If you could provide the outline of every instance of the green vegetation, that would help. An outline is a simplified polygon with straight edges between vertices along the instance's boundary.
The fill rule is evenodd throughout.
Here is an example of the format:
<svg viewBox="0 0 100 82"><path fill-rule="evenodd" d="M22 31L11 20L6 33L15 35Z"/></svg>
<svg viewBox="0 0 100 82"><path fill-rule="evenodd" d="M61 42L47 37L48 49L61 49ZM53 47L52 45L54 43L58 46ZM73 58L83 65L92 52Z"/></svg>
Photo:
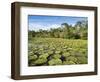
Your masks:
<svg viewBox="0 0 100 82"><path fill-rule="evenodd" d="M28 45L29 50L28 51L29 55L28 59L29 57L28 61L29 59L29 66L40 66L55 65L65 65L80 64L87 64L88 60L87 62L87 40L80 40L82 39L75 40L71 40L59 38L33 38L33 40L32 38L30 42L29 40L29 47Z"/></svg>
<svg viewBox="0 0 100 82"><path fill-rule="evenodd" d="M68 23L63 23L62 22L61 27L56 28L52 28L48 30L44 30L40 29L39 31L33 31L35 30L30 31L29 29L29 33L28 36L29 34L28 38L29 40L33 37L48 38L56 38L71 39L82 39L86 40L87 39L87 35L88 29L87 21L78 21L74 26L70 25L66 24Z"/></svg>
<svg viewBox="0 0 100 82"><path fill-rule="evenodd" d="M56 28L52 28L49 30L44 30L40 29L39 31L33 31L35 30L30 31L29 29L28 36L28 65L31 66L48 66L61 65L65 65L82 64L86 64L88 63L87 44L87 34L88 28L87 21L79 21L73 26L69 25L66 23L61 24L61 27Z"/></svg>

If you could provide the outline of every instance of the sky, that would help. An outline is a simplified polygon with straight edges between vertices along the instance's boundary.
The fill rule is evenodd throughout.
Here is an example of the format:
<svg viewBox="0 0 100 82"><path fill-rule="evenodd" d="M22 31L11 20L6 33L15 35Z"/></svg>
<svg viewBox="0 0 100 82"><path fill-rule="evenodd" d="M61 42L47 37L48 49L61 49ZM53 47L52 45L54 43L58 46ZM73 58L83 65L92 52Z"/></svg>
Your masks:
<svg viewBox="0 0 100 82"><path fill-rule="evenodd" d="M47 16L43 15L45 16L41 15L29 15L28 18L28 29L31 30L38 31L39 29L48 30L51 28L56 28L61 27L61 24L64 23L68 23L68 24L73 26L73 24L74 26L77 21L87 20L87 17L78 17L64 16Z"/></svg>

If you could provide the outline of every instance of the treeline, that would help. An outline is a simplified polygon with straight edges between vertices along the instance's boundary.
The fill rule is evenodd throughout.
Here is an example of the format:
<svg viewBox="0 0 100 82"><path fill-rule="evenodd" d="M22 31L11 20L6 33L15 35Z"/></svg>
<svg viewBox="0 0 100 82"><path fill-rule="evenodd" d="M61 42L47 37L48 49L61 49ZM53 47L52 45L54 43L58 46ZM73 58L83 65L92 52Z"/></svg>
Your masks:
<svg viewBox="0 0 100 82"><path fill-rule="evenodd" d="M88 22L86 21L77 21L79 22L75 22L77 23L73 26L66 23L62 23L61 26L61 27L56 28L52 28L49 30L44 30L40 29L39 31L33 31L35 30L30 31L29 29L28 35L28 39L32 39L30 38L34 37L49 38L57 38L72 39L85 39L86 40L88 35L87 31L88 33Z"/></svg>

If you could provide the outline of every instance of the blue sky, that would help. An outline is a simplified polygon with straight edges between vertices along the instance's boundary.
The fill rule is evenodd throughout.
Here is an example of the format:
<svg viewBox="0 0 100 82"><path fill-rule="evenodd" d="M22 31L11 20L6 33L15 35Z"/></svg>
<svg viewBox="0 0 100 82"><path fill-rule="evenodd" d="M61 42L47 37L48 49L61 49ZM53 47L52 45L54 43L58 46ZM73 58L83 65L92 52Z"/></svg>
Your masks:
<svg viewBox="0 0 100 82"><path fill-rule="evenodd" d="M33 30L38 31L39 29L48 30L51 28L56 28L60 27L62 23L68 23L70 25L76 25L74 24L78 21L87 20L87 17L77 17L63 16L50 16L36 15L29 15L28 18L28 24L29 30Z"/></svg>

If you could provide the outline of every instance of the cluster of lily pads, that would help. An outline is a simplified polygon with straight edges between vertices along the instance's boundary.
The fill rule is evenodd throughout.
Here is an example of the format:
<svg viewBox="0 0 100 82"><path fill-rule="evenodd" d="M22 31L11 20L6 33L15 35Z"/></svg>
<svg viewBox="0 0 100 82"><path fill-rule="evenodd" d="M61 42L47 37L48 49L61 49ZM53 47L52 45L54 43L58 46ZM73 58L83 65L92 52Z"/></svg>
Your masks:
<svg viewBox="0 0 100 82"><path fill-rule="evenodd" d="M87 41L85 40L70 40L54 38L55 39L51 38L34 38L33 40L29 41L28 46L28 65L31 66L46 66L61 65L66 65L81 64L86 64L88 63L87 48Z"/></svg>

